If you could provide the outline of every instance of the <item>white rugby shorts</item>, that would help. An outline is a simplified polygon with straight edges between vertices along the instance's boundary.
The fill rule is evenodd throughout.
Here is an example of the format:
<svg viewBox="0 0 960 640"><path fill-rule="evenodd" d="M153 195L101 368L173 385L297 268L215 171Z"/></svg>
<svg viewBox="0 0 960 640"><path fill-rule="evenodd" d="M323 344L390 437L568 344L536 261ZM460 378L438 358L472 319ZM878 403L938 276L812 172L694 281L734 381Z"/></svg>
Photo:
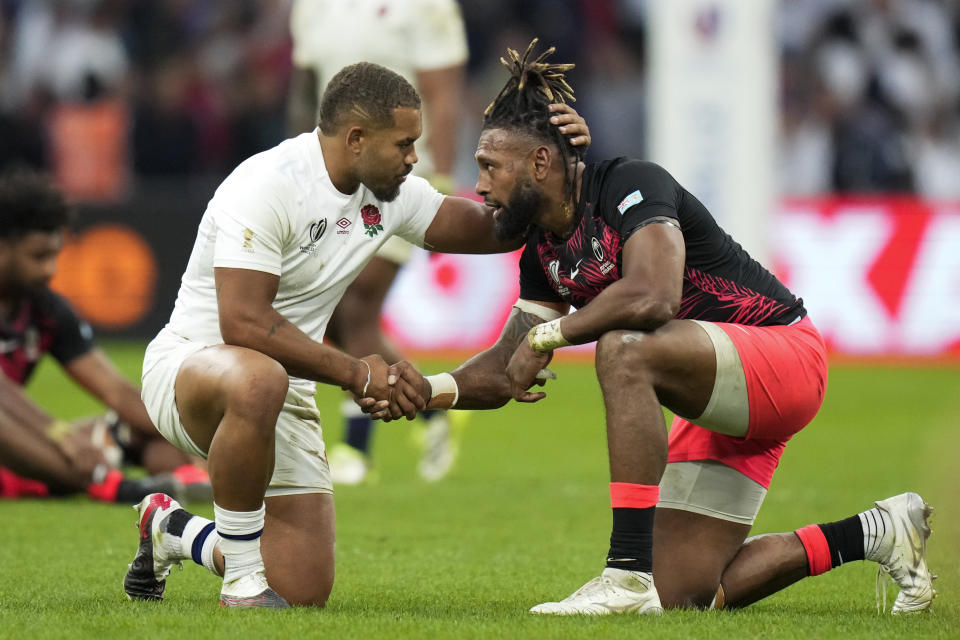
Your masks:
<svg viewBox="0 0 960 640"><path fill-rule="evenodd" d="M265 497L311 493L333 493L333 486L326 457L319 412L313 396L308 396L291 385L277 423L275 439L275 461L274 470ZM206 459L206 453L192 441L181 422L175 400L175 380L181 365L187 357L203 349L205 345L190 342L164 330L148 346L144 359L142 379L142 395L148 414L164 438L185 452Z"/></svg>

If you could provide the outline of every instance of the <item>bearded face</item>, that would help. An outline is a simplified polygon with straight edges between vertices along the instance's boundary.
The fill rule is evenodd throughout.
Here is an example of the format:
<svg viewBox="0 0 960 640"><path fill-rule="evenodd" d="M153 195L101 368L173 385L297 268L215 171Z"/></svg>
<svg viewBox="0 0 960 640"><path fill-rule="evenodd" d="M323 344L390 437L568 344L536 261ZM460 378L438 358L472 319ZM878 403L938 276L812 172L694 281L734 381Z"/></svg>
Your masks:
<svg viewBox="0 0 960 640"><path fill-rule="evenodd" d="M507 202L500 207L500 211L495 223L495 229L498 239L502 241L514 240L525 236L537 213L541 208L545 199L543 192L531 182L529 176L523 176L518 178L510 194Z"/></svg>

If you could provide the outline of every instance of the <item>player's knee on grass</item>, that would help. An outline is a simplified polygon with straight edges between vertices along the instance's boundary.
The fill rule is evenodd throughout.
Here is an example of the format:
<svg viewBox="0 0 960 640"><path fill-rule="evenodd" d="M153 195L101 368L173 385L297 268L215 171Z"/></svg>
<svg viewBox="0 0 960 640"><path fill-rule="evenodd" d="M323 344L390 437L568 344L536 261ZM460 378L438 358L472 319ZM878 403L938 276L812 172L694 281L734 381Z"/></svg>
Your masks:
<svg viewBox="0 0 960 640"><path fill-rule="evenodd" d="M333 587L334 571L335 514L332 493L311 493L266 498L267 514L261 546L269 584L292 605L324 606Z"/></svg>

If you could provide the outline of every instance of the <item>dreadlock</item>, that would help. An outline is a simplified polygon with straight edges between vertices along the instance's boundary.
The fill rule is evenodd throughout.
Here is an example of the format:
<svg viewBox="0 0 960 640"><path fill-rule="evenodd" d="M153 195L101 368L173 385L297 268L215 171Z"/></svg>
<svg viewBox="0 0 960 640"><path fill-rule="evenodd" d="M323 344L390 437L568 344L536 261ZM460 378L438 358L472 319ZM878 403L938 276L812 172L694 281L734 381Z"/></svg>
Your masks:
<svg viewBox="0 0 960 640"><path fill-rule="evenodd" d="M556 49L552 46L534 58L534 49L539 40L534 37L522 57L515 49L507 48L508 60L501 57L500 61L510 72L511 76L494 100L484 112L483 129L503 129L523 132L542 142L554 142L559 149L564 162L568 195L573 195L575 162L583 159L584 152L583 147L573 146L568 137L562 134L557 126L550 123L551 114L548 107L551 103L575 102L574 91L564 78L565 72L574 68L575 64L552 64L545 61Z"/></svg>

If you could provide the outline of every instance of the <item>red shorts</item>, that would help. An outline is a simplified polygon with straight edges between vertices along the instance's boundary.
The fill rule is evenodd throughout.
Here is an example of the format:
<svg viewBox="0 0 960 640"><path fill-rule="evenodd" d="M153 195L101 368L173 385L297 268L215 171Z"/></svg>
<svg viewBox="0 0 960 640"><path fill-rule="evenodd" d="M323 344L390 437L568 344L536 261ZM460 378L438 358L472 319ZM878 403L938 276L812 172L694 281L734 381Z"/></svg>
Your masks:
<svg viewBox="0 0 960 640"><path fill-rule="evenodd" d="M44 497L50 495L47 486L42 482L21 477L17 475L5 468L0 467L0 499L4 498L11 499L25 497Z"/></svg>
<svg viewBox="0 0 960 640"><path fill-rule="evenodd" d="M722 323L715 323L732 339L744 369L748 396L749 422L747 436L740 438L716 433L695 425L675 416L669 437L668 462L710 459L726 464L768 488L787 441L811 421L823 402L827 379L827 362L824 342L810 319L806 317L796 324L761 327Z"/></svg>

